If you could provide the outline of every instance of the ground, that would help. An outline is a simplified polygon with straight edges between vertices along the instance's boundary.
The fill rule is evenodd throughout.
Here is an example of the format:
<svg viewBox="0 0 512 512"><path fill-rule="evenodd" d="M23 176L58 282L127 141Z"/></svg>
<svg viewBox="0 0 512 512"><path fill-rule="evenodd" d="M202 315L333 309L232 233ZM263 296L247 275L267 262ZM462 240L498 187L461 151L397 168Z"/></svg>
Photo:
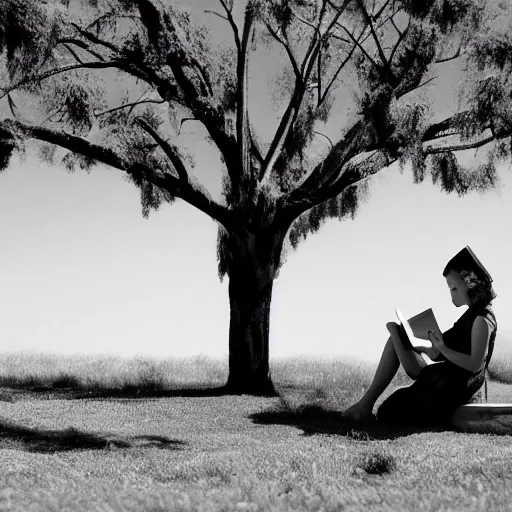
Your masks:
<svg viewBox="0 0 512 512"><path fill-rule="evenodd" d="M367 383L368 371L352 363L303 362L273 366L281 397L217 396L215 392L172 389L132 391L98 390L88 398L81 387L7 386L4 378L0 404L0 510L39 511L120 511L271 510L351 511L508 510L512 497L512 444L510 435L469 434L450 430L426 431L377 426L355 427L344 422L338 414L344 404ZM491 381L491 401L512 401L512 385ZM405 377L401 376L396 384L403 384ZM76 380L85 379L83 372Z"/></svg>

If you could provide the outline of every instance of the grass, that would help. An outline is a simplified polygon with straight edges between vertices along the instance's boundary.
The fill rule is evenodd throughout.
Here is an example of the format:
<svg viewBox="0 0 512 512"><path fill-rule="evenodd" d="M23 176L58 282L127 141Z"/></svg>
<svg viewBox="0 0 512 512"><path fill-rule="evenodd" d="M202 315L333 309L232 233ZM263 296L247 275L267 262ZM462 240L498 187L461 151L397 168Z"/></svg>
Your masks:
<svg viewBox="0 0 512 512"><path fill-rule="evenodd" d="M443 429L420 430L375 424L363 426L345 423L338 413L367 387L373 368L361 362L300 359L272 361L272 372L281 396L276 398L237 396L150 396L151 392L223 385L227 371L224 362L203 358L169 360L35 356L27 354L8 354L0 358L0 391L15 400L0 402L0 510L50 510L122 512L143 511L310 511L462 510L466 512L486 509L507 510L512 496L512 444L508 435L470 434ZM489 390L489 400L512 402L512 385L492 380ZM100 391L119 389L118 396L75 400L77 389L84 395L88 388ZM399 374L395 386L409 383L407 376ZM132 394L137 387L147 393Z"/></svg>
<svg viewBox="0 0 512 512"><path fill-rule="evenodd" d="M0 387L43 390L68 388L93 391L102 390L129 390L133 389L146 390L155 390L192 387L206 383L212 387L222 385L227 377L227 369L223 361L207 358L203 356L160 360L146 357L125 358L118 356L75 356L21 353L4 353L0 358Z"/></svg>

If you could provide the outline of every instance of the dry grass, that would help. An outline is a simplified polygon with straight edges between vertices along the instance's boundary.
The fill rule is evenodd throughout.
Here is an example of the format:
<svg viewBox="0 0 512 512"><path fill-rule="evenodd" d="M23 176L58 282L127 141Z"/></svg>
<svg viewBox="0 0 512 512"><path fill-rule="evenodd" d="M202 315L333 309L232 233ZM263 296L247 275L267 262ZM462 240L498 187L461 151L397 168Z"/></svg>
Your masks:
<svg viewBox="0 0 512 512"><path fill-rule="evenodd" d="M282 398L258 398L245 396L81 399L51 399L47 393L6 390L15 394L16 401L0 403L0 510L93 512L234 511L331 511L452 510L456 511L507 510L512 498L512 444L509 436L466 434L442 429L426 431L377 425L363 427L345 423L338 413L368 384L373 367L357 361L318 361L299 359L272 362L274 378L281 391ZM223 384L226 373L225 363L203 358L169 361L111 358L44 358L11 355L3 359L0 371L1 382L21 385L54 386L56 382L110 387L131 385L168 386L211 386ZM512 401L512 386L492 381L489 394L493 401ZM408 382L402 374L396 384Z"/></svg>
<svg viewBox="0 0 512 512"><path fill-rule="evenodd" d="M498 344L493 354L492 360L489 366L489 372L493 380L506 384L512 384L512 350L509 348L502 349Z"/></svg>
<svg viewBox="0 0 512 512"><path fill-rule="evenodd" d="M67 388L90 391L113 390L135 390L155 391L169 389L187 388L206 384L210 386L221 386L227 378L227 368L224 361L202 356L184 358L158 359L147 357L138 357L128 358L117 356L66 356L19 352L2 354L0 358L0 387L20 388L41 390L46 389L60 389Z"/></svg>

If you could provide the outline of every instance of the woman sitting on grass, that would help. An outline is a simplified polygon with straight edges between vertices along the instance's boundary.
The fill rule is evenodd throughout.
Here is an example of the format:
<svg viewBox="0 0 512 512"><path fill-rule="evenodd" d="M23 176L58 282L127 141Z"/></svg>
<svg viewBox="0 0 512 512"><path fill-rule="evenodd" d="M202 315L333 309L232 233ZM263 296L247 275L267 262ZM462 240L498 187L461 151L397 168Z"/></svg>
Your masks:
<svg viewBox="0 0 512 512"><path fill-rule="evenodd" d="M496 297L492 287L492 278L468 246L449 261L443 272L450 291L452 302L457 307L464 305L470 306L452 328L443 333L428 331L432 346L413 348L401 325L393 322L386 324L390 334L371 384L360 400L344 412L344 418L362 422L374 418L372 413L374 405L394 377L401 363L409 377L415 380L412 385L397 390L386 399L379 408L377 414L377 419L415 423L448 423L457 407L476 399L485 381L485 373L492 354L497 327L496 320L489 303Z"/></svg>

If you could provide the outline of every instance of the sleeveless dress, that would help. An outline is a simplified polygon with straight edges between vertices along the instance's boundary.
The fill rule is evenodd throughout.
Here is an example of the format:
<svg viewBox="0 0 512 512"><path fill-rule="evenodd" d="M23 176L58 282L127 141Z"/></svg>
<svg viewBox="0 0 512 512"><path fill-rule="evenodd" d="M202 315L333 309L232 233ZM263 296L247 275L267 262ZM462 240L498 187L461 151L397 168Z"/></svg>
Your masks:
<svg viewBox="0 0 512 512"><path fill-rule="evenodd" d="M491 332L487 349L487 353L481 366L476 372L466 370L445 359L441 354L436 361L441 361L424 367L412 385L399 389L392 394L382 403L377 412L378 420L393 421L421 424L442 424L449 423L452 415L457 407L469 402L480 401L480 393L486 381L486 371L492 355L497 329L496 318L490 306L473 305L458 319L451 329L443 333L443 339L446 346L456 351L466 354L471 354L471 332L473 323L477 316L483 316L489 323L491 327Z"/></svg>

